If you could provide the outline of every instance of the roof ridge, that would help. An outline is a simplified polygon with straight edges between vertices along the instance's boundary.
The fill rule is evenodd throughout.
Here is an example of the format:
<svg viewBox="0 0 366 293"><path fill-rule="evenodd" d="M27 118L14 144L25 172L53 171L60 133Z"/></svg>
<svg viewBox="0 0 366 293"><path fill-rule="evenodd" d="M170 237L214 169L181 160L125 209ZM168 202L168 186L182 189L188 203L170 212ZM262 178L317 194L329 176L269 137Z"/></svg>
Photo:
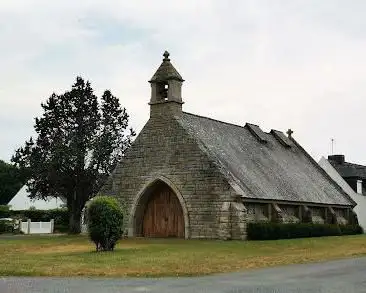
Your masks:
<svg viewBox="0 0 366 293"><path fill-rule="evenodd" d="M347 164L352 165L357 167L366 168L366 166L364 165L354 163L348 162L344 162L344 164Z"/></svg>
<svg viewBox="0 0 366 293"><path fill-rule="evenodd" d="M244 122L247 124L241 125L224 121L208 117L200 115L187 112L183 111L183 114L185 114L197 117L206 119L217 122L232 126L240 127L245 129L245 125L248 124L253 125L259 127L260 127L260 125L248 122ZM263 133L270 135L271 135L271 131L273 130L284 133L283 131L276 129L272 129L269 131L268 132L264 131L261 129Z"/></svg>
<svg viewBox="0 0 366 293"><path fill-rule="evenodd" d="M197 117L202 118L213 121L228 125L233 126L239 127L245 129L245 123L243 126L236 124L215 119L208 117L195 114L186 112L183 111L183 114L185 114ZM250 124L255 125L259 127L258 125L250 123L247 124Z"/></svg>

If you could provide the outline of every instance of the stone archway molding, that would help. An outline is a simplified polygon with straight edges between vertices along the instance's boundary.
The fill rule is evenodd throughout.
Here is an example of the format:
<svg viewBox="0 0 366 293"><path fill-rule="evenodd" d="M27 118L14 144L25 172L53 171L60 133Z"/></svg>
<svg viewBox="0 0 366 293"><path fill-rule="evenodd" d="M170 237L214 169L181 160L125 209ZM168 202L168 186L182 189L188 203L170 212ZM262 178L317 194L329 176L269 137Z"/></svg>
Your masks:
<svg viewBox="0 0 366 293"><path fill-rule="evenodd" d="M185 239L189 239L189 219L188 212L184 198L179 190L171 180L164 176L160 175L147 182L144 186L138 193L134 200L129 218L129 222L128 237L136 237L136 212L139 206L139 204L151 186L160 181L164 183L170 187L173 191L177 197L179 201L182 208L184 220L185 232Z"/></svg>

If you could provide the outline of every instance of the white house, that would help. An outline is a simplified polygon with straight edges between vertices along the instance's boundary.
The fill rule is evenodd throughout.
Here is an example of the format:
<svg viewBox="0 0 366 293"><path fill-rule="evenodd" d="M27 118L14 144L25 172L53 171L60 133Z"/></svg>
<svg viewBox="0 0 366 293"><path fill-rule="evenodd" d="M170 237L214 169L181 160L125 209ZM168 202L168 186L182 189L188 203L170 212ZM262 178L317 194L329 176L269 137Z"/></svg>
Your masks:
<svg viewBox="0 0 366 293"><path fill-rule="evenodd" d="M366 230L366 197L364 194L355 192L339 173L333 166L326 158L322 157L319 162L319 164L338 185L357 203L357 205L354 209L358 217L359 224Z"/></svg>
<svg viewBox="0 0 366 293"><path fill-rule="evenodd" d="M60 208L64 205L64 203L61 199L57 199L53 197L51 197L47 200L35 199L37 200L31 199L29 198L26 186L24 185L13 198L8 204L9 205L11 210L27 210L31 207L42 210L47 210L51 209Z"/></svg>

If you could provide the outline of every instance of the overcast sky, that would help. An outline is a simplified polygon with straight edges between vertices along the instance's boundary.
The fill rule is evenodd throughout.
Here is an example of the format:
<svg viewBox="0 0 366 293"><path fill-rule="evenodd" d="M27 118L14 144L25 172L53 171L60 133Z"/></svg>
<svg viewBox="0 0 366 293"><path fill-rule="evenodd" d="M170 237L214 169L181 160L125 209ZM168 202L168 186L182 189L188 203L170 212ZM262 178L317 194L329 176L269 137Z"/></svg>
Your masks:
<svg viewBox="0 0 366 293"><path fill-rule="evenodd" d="M164 49L171 53L171 61L186 81L183 86L184 111L242 125L248 122L260 125L264 131L293 129L296 140L317 160L331 152L331 138L335 139L334 153L346 154L346 160L366 164L366 140L364 131L366 100L366 1L308 0L268 1L220 0L151 1L147 0L120 1L102 0L74 1L24 0L0 0L0 159L8 161L16 148L33 134L34 117L41 114L40 103L45 101L53 92L62 93L70 88L78 74L89 80L98 95L107 88L119 98L131 117L131 124L138 132L148 119L150 91L149 80L161 62Z"/></svg>

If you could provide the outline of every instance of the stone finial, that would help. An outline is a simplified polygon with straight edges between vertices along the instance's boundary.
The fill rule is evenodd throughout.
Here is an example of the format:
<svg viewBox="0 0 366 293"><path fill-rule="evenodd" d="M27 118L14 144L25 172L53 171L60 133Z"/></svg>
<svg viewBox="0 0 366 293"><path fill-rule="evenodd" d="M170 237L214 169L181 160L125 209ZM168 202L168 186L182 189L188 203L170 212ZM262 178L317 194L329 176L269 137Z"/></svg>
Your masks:
<svg viewBox="0 0 366 293"><path fill-rule="evenodd" d="M294 132L290 129L289 128L287 132L288 136L288 137L292 137L292 135Z"/></svg>
<svg viewBox="0 0 366 293"><path fill-rule="evenodd" d="M165 51L163 55L164 57L163 61L170 61L169 57L170 55L168 51Z"/></svg>
<svg viewBox="0 0 366 293"><path fill-rule="evenodd" d="M169 52L165 51L162 56L164 56L163 61L153 76L149 81L150 83L165 82L169 80L176 80L182 82L184 81L182 77L170 62L169 56L170 56Z"/></svg>

